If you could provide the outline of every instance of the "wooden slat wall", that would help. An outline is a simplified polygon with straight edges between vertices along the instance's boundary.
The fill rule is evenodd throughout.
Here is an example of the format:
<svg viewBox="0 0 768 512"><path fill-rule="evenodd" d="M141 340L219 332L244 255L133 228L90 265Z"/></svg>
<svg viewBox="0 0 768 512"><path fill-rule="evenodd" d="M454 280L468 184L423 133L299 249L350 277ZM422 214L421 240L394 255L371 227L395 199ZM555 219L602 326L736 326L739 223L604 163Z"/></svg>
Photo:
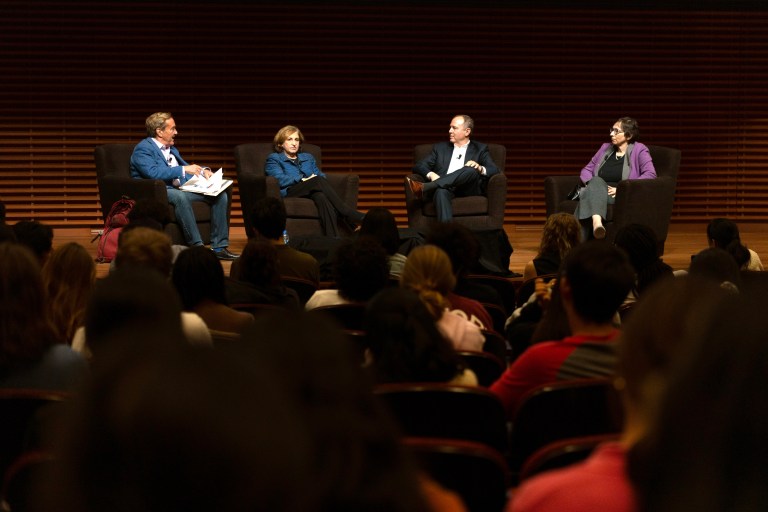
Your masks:
<svg viewBox="0 0 768 512"><path fill-rule="evenodd" d="M542 223L544 176L577 173L607 136L608 127L622 114L640 119L643 142L682 148L683 157L673 221L702 221L717 215L758 222L768 220L768 94L768 13L760 11L622 10L575 8L518 8L499 3L489 7L276 3L272 6L247 3L24 2L5 0L0 8L0 197L6 202L10 221L33 217L58 227L96 228L101 222L92 155L94 145L110 142L135 142L144 136L143 119L154 110L172 110L181 133L176 142L186 159L234 173L232 149L238 143L270 140L276 130L288 122L300 126L309 141L323 146L325 172L357 172L361 177L360 209L379 205L391 208L404 224L403 176L410 167L413 144L444 139L453 113L468 113L476 119L475 139L506 144L508 185L507 223ZM242 226L236 189L232 225Z"/></svg>

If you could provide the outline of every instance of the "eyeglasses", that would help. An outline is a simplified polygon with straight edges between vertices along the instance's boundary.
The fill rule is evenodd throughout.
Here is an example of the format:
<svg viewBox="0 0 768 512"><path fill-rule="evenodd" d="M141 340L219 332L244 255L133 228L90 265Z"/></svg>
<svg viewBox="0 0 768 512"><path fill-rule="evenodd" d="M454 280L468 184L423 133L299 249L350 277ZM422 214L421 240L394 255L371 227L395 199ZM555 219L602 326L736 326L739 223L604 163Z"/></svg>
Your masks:
<svg viewBox="0 0 768 512"><path fill-rule="evenodd" d="M608 133L611 135L617 134L624 133L624 130L619 129L615 128L611 128L610 132Z"/></svg>

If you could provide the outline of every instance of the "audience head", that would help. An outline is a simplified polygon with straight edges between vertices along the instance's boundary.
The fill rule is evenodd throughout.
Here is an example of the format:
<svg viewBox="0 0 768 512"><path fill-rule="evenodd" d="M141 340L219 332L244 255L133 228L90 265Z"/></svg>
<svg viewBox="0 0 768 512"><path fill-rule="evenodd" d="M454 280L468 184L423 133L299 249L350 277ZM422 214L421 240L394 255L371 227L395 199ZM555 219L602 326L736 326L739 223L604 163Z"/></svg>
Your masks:
<svg viewBox="0 0 768 512"><path fill-rule="evenodd" d="M687 510L708 512L765 510L768 506L768 490L765 485L768 454L768 396L764 391L768 386L768 345L764 336L768 329L768 316L764 315L765 291L760 296L747 294L728 294L717 296L717 302L712 306L713 297L687 295L681 299L690 310L688 328L683 333L686 353L676 359L658 408L658 412L648 434L630 454L629 470L639 498L638 510L660 512Z"/></svg>
<svg viewBox="0 0 768 512"><path fill-rule="evenodd" d="M363 237L353 240L348 240L337 247L334 257L333 272L339 293L344 299L354 302L365 302L389 284L389 266L387 254L378 242L368 238Z"/></svg>
<svg viewBox="0 0 768 512"><path fill-rule="evenodd" d="M265 241L253 239L248 241L240 256L240 279L256 286L269 287L278 286L280 283L279 265L277 257L277 251L273 245Z"/></svg>
<svg viewBox="0 0 768 512"><path fill-rule="evenodd" d="M283 152L283 144L289 137L295 133L299 138L299 143L304 143L304 137L301 131L296 126L290 125L286 125L279 130L274 137L273 142L273 147L275 152L279 153Z"/></svg>
<svg viewBox="0 0 768 512"><path fill-rule="evenodd" d="M4 223L0 222L0 243L6 242L10 242L15 243L17 242L15 233L12 227Z"/></svg>
<svg viewBox="0 0 768 512"><path fill-rule="evenodd" d="M375 207L368 210L363 219L358 236L367 236L377 241L385 250L388 255L393 255L398 251L400 244L400 238L395 218L391 211L382 207Z"/></svg>
<svg viewBox="0 0 768 512"><path fill-rule="evenodd" d="M51 502L46 509L93 512L108 510L172 510L197 511L224 510L240 512L322 510L309 500L317 498L308 492L316 486L308 468L312 460L309 439L302 416L277 381L271 370L255 360L239 361L226 352L180 346L170 354L148 352L139 357L120 360L116 357L96 367L92 381L75 400L57 453L59 462L53 490L44 494ZM160 333L147 332L148 342L162 343Z"/></svg>
<svg viewBox="0 0 768 512"><path fill-rule="evenodd" d="M152 198L138 199L134 206L127 216L130 225L144 220L145 219L150 219L160 225L161 232L164 226L170 222L170 209L168 203Z"/></svg>
<svg viewBox="0 0 768 512"><path fill-rule="evenodd" d="M447 296L455 287L456 281L449 258L443 250L434 245L427 244L414 248L410 253L401 275L400 282L401 287L411 290L417 293L435 319L439 319L448 305Z"/></svg>
<svg viewBox="0 0 768 512"><path fill-rule="evenodd" d="M666 279L651 290L638 302L627 322L622 328L622 338L619 348L618 373L629 412L644 423L643 429L650 423L656 412L656 407L664 394L673 368L678 359L685 356L691 349L690 343L695 340L704 319L719 316L718 309L728 295L713 283L692 278Z"/></svg>
<svg viewBox="0 0 768 512"><path fill-rule="evenodd" d="M221 304L226 304L226 297L224 271L220 261L212 251L203 246L189 247L180 253L173 266L171 280L180 297L184 310L192 310L205 299Z"/></svg>
<svg viewBox="0 0 768 512"><path fill-rule="evenodd" d="M32 220L27 221L20 221L13 225L13 229L17 242L28 247L36 257L42 266L52 249L54 234L51 227L38 221Z"/></svg>
<svg viewBox="0 0 768 512"><path fill-rule="evenodd" d="M47 297L43 284L39 263L28 247L8 242L0 244L0 371L38 360L52 343L58 340L46 313L47 307Z"/></svg>
<svg viewBox="0 0 768 512"><path fill-rule="evenodd" d="M458 277L471 273L472 269L476 266L480 255L480 245L477 239L470 229L455 222L448 223L438 223L431 226L425 240L426 243L436 246L443 250L449 257L453 272Z"/></svg>
<svg viewBox="0 0 768 512"><path fill-rule="evenodd" d="M625 251L636 274L636 281L635 288L638 294L642 293L647 287L659 278L670 277L674 274L672 268L661 260L658 255L658 243L655 233L650 227L639 224L630 224L622 227L617 231L614 242L616 246Z"/></svg>
<svg viewBox="0 0 768 512"><path fill-rule="evenodd" d="M249 233L248 236L261 236L270 240L279 240L286 228L286 223L287 215L283 201L275 197L267 196L256 201L251 210L250 217L252 228L256 233Z"/></svg>
<svg viewBox="0 0 768 512"><path fill-rule="evenodd" d="M117 253L115 259L115 268L123 268L129 266L133 266L155 270L164 276L169 277L171 272L173 257L170 238L165 233L146 227L137 227L120 233Z"/></svg>
<svg viewBox="0 0 768 512"><path fill-rule="evenodd" d="M625 138L632 142L637 142L640 134L640 130L638 122L634 118L628 117L622 117L617 120L616 123L621 123L622 129L624 133Z"/></svg>
<svg viewBox="0 0 768 512"><path fill-rule="evenodd" d="M454 378L462 367L461 361L451 345L438 330L434 318L416 294L410 290L389 287L385 289L375 296L367 305L364 328L371 355L373 359L372 366L378 382L447 382Z"/></svg>
<svg viewBox="0 0 768 512"><path fill-rule="evenodd" d="M560 292L565 305L571 304L576 315L585 321L602 324L609 323L629 292L634 282L634 272L625 254L617 248L602 241L590 241L582 244L571 250L563 265L560 274Z"/></svg>
<svg viewBox="0 0 768 512"><path fill-rule="evenodd" d="M278 372L269 388L276 387L288 394L287 400L298 405L302 425L306 427L312 443L312 455L304 462L311 474L308 479L300 482L302 493L318 506L310 510L425 510L420 495L415 485L414 474L404 455L391 421L373 395L370 375L360 366L358 354L349 338L329 319L318 313L300 313L280 312L275 314L260 316L251 331L244 333L244 344L234 347L252 351L253 359ZM252 356L242 356L245 361Z"/></svg>
<svg viewBox="0 0 768 512"><path fill-rule="evenodd" d="M723 249L731 255L735 260L739 268L743 267L750 261L750 254L748 248L741 243L739 229L735 222L729 220L724 218L715 218L707 225L707 235L710 247L715 247Z"/></svg>
<svg viewBox="0 0 768 512"><path fill-rule="evenodd" d="M166 123L174 116L169 112L156 112L147 117L145 121L147 136L154 138L157 136L157 131L165 129Z"/></svg>
<svg viewBox="0 0 768 512"><path fill-rule="evenodd" d="M573 215L561 212L552 214L547 218L543 230L538 255L552 254L558 255L561 261L564 260L570 250L580 243L581 232L579 223Z"/></svg>
<svg viewBox="0 0 768 512"><path fill-rule="evenodd" d="M89 348L96 359L101 358L101 354L112 347L124 346L131 351L143 354L160 351L186 343L181 323L181 305L178 295L166 276L150 268L143 268L129 265L117 269L106 277L97 281L88 304L85 319L85 333ZM163 342L157 345L150 345L150 340L159 340ZM164 334L160 338L149 335L156 332Z"/></svg>
<svg viewBox="0 0 768 512"><path fill-rule="evenodd" d="M57 330L62 343L70 343L76 330L83 322L87 304L96 276L96 266L93 258L83 246L75 242L71 242L60 246L53 250L42 269L42 276L49 300L51 319Z"/></svg>
<svg viewBox="0 0 768 512"><path fill-rule="evenodd" d="M738 291L741 287L741 280L740 271L736 262L731 255L721 248L713 247L701 251L692 259L689 268L689 275L692 277L709 280L731 291Z"/></svg>

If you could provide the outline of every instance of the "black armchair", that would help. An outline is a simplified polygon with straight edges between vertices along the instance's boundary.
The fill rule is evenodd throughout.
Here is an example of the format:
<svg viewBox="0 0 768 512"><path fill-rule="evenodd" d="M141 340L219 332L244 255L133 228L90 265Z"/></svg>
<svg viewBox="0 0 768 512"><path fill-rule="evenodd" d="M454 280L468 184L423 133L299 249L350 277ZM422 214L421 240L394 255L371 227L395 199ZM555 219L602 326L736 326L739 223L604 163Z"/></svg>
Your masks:
<svg viewBox="0 0 768 512"><path fill-rule="evenodd" d="M168 204L168 197L165 183L161 180L141 179L132 178L130 174L130 159L135 145L131 144L114 143L97 146L94 151L94 156L102 214L105 220L113 203L123 196L127 196L135 200L148 199L155 199L164 203ZM206 203L195 201L192 206L203 243L210 243L211 221L211 209ZM173 244L187 245L181 227L177 221L173 207L169 203L170 222L165 225L165 231L171 239ZM232 186L225 191L228 197L228 206L227 217L228 221L231 209Z"/></svg>
<svg viewBox="0 0 768 512"><path fill-rule="evenodd" d="M664 246L667 237L674 199L676 184L681 158L681 151L677 149L650 145L649 149L657 175L655 180L625 180L618 183L615 205L608 205L606 224L606 239L612 242L619 228L632 223L638 223L646 225L653 229L658 239L660 254L663 254ZM566 197L579 181L578 174L569 176L550 176L545 179L545 196L547 216L559 212L573 213L577 205L577 201L570 201Z"/></svg>
<svg viewBox="0 0 768 512"><path fill-rule="evenodd" d="M235 163L245 225L248 237L252 236L253 231L250 218L250 212L256 200L266 196L281 198L279 185L276 179L265 174L266 159L274 150L272 143L248 143L236 146L234 150ZM283 198L287 214L286 228L291 236L316 235L322 233L318 211L313 201L308 198ZM359 176L353 174L325 173L329 183L346 203L356 209L359 190ZM304 143L301 147L302 151L309 153L314 157L319 168L322 169L321 148L316 145ZM340 218L339 229L349 230Z"/></svg>
<svg viewBox="0 0 768 512"><path fill-rule="evenodd" d="M507 192L507 182L504 172L506 157L506 149L503 145L495 144L488 144L488 148L492 158L499 169L499 173L489 178L485 196L459 197L452 200L454 220L474 231L503 229L506 198ZM436 211L434 203L430 201L424 202L416 198L413 194L406 178L404 182L406 205L409 226L423 233L427 232L430 225L437 222ZM433 144L421 144L414 147L414 163L426 158L432 150ZM423 182L424 178L416 174L411 174L407 178Z"/></svg>

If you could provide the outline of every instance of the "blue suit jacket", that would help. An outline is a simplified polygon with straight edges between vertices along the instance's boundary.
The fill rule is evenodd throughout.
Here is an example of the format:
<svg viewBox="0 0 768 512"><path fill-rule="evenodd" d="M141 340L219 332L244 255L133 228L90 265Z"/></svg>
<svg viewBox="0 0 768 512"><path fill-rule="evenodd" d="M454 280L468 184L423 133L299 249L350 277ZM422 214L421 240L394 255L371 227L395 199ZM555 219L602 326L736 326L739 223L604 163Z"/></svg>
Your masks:
<svg viewBox="0 0 768 512"><path fill-rule="evenodd" d="M271 153L267 158L265 164L265 173L269 176L276 178L280 187L280 193L282 197L286 197L288 189L292 186L300 182L303 178L308 177L314 174L319 177L326 177L324 173L318 168L314 157L309 153L303 153L299 152L295 161L288 158L283 151L279 153Z"/></svg>
<svg viewBox="0 0 768 512"><path fill-rule="evenodd" d="M170 150L180 165L173 166L169 166L160 149L156 144L151 137L147 137L136 145L130 160L130 169L132 178L145 179L159 179L165 182L168 188L173 188L172 183L174 179L179 179L182 185L187 179L183 171L183 166L189 165L181 156L175 146L171 146Z"/></svg>
<svg viewBox="0 0 768 512"><path fill-rule="evenodd" d="M416 163L413 168L413 172L422 176L425 178L429 172L434 172L441 177L447 175L447 171L452 157L454 146L450 141L445 141L434 144L432 151L428 157ZM490 155L487 145L482 143L471 140L466 150L464 162L473 160L486 168L486 174L482 177L487 178L499 172L497 167Z"/></svg>

